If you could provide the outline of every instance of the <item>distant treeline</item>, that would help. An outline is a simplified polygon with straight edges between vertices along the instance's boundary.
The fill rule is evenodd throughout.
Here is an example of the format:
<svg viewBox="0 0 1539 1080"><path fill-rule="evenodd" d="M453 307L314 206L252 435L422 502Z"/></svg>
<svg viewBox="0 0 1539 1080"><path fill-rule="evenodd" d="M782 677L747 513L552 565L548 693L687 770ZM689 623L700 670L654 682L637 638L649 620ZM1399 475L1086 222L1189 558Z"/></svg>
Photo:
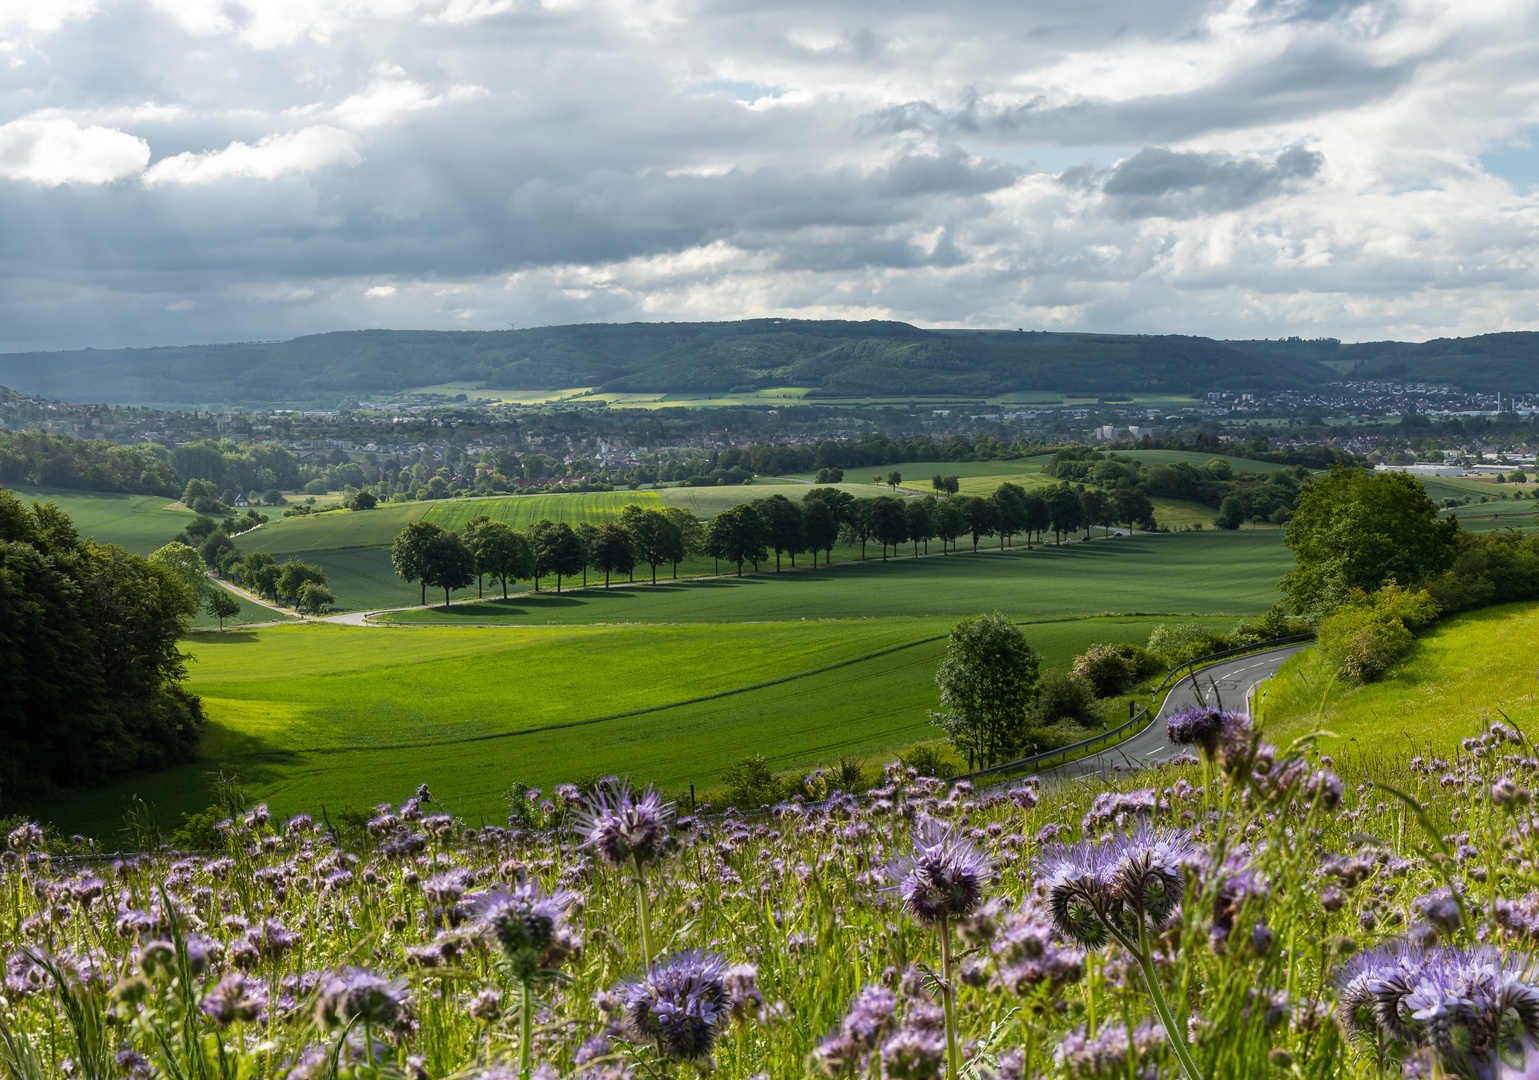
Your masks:
<svg viewBox="0 0 1539 1080"><path fill-rule="evenodd" d="M0 432L0 484L26 484L80 490L175 496L180 489L175 471L167 460L143 447L122 446L105 441L70 438L35 432Z"/></svg>
<svg viewBox="0 0 1539 1080"><path fill-rule="evenodd" d="M198 700L181 689L186 657L176 647L196 609L197 596L175 572L120 548L80 539L69 516L52 504L29 507L9 492L0 490L0 669L5 672L4 702L0 707L0 815L16 810L64 788L97 785L130 771L158 768L193 758L204 721Z"/></svg>

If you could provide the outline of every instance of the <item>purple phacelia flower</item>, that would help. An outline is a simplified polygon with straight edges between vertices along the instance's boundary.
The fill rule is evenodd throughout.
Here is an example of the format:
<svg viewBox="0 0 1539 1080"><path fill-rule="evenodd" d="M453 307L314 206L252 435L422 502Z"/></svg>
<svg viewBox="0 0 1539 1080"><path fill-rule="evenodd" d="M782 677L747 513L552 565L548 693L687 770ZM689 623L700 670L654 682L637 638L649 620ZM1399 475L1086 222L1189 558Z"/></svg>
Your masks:
<svg viewBox="0 0 1539 1080"><path fill-rule="evenodd" d="M262 1012L262 996L260 988L247 980L241 973L232 973L227 975L212 988L198 1007L220 1027L226 1027L238 1021L248 1022L256 1019Z"/></svg>
<svg viewBox="0 0 1539 1080"><path fill-rule="evenodd" d="M667 823L672 809L650 786L638 795L632 792L626 783L621 782L596 790L584 811L577 814L579 832L584 835L584 845L593 847L605 861L613 865L634 864L642 866L658 860L666 851Z"/></svg>
<svg viewBox="0 0 1539 1080"><path fill-rule="evenodd" d="M476 920L476 931L494 938L513 965L518 979L533 979L542 971L555 970L568 957L581 951L581 939L565 925L565 915L576 899L576 895L563 889L547 896L534 881L525 881L509 889L476 894L470 898L469 906Z"/></svg>
<svg viewBox="0 0 1539 1080"><path fill-rule="evenodd" d="M1141 922L1158 928L1181 901L1184 889L1183 867L1192 847L1185 832L1140 824L1131 834L1115 834L1105 842L1051 846L1038 857L1038 875L1047 886L1053 923L1062 935L1091 949L1104 944L1112 930L1136 936Z"/></svg>
<svg viewBox="0 0 1539 1080"><path fill-rule="evenodd" d="M400 1019L406 995L406 982L400 979L386 979L369 971L357 968L344 968L325 977L320 984L317 1002L317 1019L327 1031L356 1020L379 1027L391 1027Z"/></svg>
<svg viewBox="0 0 1539 1080"><path fill-rule="evenodd" d="M1232 719L1240 714L1228 713L1204 704L1198 703L1177 710L1167 718L1167 737L1172 744L1182 746L1197 746L1211 762L1217 756L1224 727Z"/></svg>
<svg viewBox="0 0 1539 1080"><path fill-rule="evenodd" d="M934 926L967 918L983 900L983 889L992 876L992 862L956 829L928 819L914 832L912 852L898 859L887 869L907 910L921 925Z"/></svg>
<svg viewBox="0 0 1539 1080"><path fill-rule="evenodd" d="M690 950L656 962L645 974L616 988L623 1002L622 1015L626 1028L639 1041L653 1042L661 1053L672 1060L694 1062L707 1058L730 1011L730 1000L723 982L725 963L718 955Z"/></svg>

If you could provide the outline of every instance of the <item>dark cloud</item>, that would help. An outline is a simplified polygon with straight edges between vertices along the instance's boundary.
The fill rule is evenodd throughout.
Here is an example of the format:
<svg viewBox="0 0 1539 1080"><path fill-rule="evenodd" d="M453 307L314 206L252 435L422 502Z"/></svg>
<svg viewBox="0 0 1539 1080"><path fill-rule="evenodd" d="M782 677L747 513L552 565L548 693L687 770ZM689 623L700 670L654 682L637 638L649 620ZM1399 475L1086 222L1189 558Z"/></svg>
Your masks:
<svg viewBox="0 0 1539 1080"><path fill-rule="evenodd" d="M1132 217L1194 217L1202 214L1237 210L1269 198L1316 176L1324 164L1324 155L1296 145L1272 158L1249 157L1239 158L1220 152L1180 152L1162 148L1145 148L1109 171L1101 188L1120 215Z"/></svg>

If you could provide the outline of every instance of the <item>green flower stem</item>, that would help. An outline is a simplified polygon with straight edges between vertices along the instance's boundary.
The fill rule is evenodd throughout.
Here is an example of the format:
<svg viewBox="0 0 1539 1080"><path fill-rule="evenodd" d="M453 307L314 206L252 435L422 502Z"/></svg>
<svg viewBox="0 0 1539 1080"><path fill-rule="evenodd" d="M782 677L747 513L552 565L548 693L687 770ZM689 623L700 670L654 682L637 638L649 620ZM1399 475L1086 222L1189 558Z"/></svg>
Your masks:
<svg viewBox="0 0 1539 1080"><path fill-rule="evenodd" d="M654 952L650 928L649 905L642 864L636 860L636 880L639 918L645 967L650 968L654 958Z"/></svg>
<svg viewBox="0 0 1539 1080"><path fill-rule="evenodd" d="M942 962L942 991L947 1043L948 1067L948 1077L952 1080L957 1080L959 1070L955 1015L951 941L948 921L942 917L939 926Z"/></svg>
<svg viewBox="0 0 1539 1080"><path fill-rule="evenodd" d="M533 998L531 982L527 979L522 981L522 994L520 1012L519 1072L521 1080L530 1080L532 1073Z"/></svg>
<svg viewBox="0 0 1539 1080"><path fill-rule="evenodd" d="M1138 961L1145 982L1157 1012L1165 1029L1171 1046L1189 1080L1203 1080L1202 1074L1193 1059L1185 1041L1184 1033L1178 1029L1169 1006L1166 1000L1153 964L1147 929L1144 922L1140 917L1138 947L1131 950Z"/></svg>

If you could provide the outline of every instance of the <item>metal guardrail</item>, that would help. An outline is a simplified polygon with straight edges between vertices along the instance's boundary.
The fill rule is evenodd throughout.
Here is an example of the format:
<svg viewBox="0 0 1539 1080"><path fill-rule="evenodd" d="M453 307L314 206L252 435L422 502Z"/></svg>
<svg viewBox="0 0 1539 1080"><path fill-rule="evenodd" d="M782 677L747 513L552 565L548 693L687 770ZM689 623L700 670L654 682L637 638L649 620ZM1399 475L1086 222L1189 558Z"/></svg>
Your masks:
<svg viewBox="0 0 1539 1080"><path fill-rule="evenodd" d="M1251 645L1238 647L1197 657L1171 669L1162 683L1151 692L1151 701L1170 685L1176 674L1184 669L1203 666L1214 661L1241 654L1268 650L1294 643L1315 640L1316 634L1311 631L1306 633L1277 638Z"/></svg>
<svg viewBox="0 0 1539 1080"><path fill-rule="evenodd" d="M1134 726L1151 722L1152 718L1147 709L1142 709L1133 717L1116 728L1110 729L1090 738L1053 750L951 778L950 783L965 780L970 781L1012 771L1039 766L1055 758L1064 757L1067 764L1067 755L1079 750L1086 749L1102 742L1122 741L1117 737Z"/></svg>

